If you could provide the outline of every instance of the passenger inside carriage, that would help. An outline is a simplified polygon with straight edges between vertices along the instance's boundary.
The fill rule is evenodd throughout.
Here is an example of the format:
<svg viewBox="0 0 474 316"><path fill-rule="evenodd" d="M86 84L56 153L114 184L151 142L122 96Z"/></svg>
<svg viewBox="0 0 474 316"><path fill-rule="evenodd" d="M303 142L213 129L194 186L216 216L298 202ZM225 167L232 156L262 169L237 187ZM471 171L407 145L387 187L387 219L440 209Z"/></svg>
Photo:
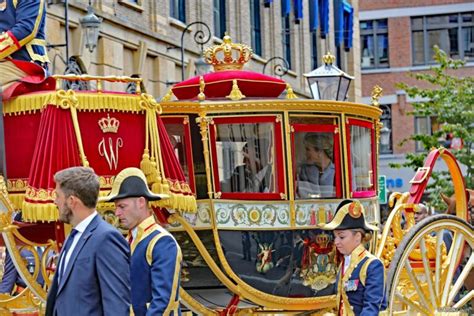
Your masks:
<svg viewBox="0 0 474 316"><path fill-rule="evenodd" d="M220 183L221 189L222 192L263 193L273 192L273 170L272 165L270 162L270 150L272 150L267 139L262 139L252 138L247 140L245 144L240 151L240 156L242 160L242 164L236 166L233 170L230 176Z"/></svg>
<svg viewBox="0 0 474 316"><path fill-rule="evenodd" d="M297 186L296 190L298 198L303 198L336 197L334 182L335 168L333 161L333 141L331 133L316 132L314 133L306 133L303 143L305 148L305 154L306 160L299 165L297 176Z"/></svg>

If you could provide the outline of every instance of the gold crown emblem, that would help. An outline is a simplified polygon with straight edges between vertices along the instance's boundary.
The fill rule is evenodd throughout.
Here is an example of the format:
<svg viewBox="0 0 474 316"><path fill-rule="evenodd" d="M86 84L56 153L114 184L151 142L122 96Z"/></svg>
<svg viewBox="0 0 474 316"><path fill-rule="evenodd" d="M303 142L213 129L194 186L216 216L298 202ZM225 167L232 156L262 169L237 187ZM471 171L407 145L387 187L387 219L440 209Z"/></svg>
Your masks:
<svg viewBox="0 0 474 316"><path fill-rule="evenodd" d="M120 123L118 119L114 118L110 118L109 114L107 114L107 118L102 118L98 121L98 125L99 125L103 133L117 133L119 128Z"/></svg>
<svg viewBox="0 0 474 316"><path fill-rule="evenodd" d="M213 65L214 71L231 70L241 70L245 64L249 61L253 53L251 48L244 44L232 43L231 37L226 34L223 39L223 43L219 45L215 45L207 48L203 53L204 57L208 63Z"/></svg>
<svg viewBox="0 0 474 316"><path fill-rule="evenodd" d="M318 245L322 248L327 248L328 245L330 240L329 235L328 235L324 233L319 233L321 234L316 235L315 240Z"/></svg>

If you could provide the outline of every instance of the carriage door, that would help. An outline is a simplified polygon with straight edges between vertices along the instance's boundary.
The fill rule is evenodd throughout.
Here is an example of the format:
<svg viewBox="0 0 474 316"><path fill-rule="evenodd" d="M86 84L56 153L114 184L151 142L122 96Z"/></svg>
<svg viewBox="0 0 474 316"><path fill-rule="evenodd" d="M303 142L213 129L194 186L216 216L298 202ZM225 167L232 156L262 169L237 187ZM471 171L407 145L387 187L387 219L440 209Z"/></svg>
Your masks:
<svg viewBox="0 0 474 316"><path fill-rule="evenodd" d="M350 142L348 147L349 177L351 185L351 197L358 198L374 197L376 194L375 183L376 175L375 168L376 164L375 155L375 142L374 123L372 122L349 118L346 122L346 126L347 138Z"/></svg>
<svg viewBox="0 0 474 316"><path fill-rule="evenodd" d="M295 195L295 199L339 198L342 196L341 173L340 144L340 139L337 126L334 122L334 118L316 118L318 124L300 123L291 125L292 134L292 152L293 182ZM315 123L313 119L311 123Z"/></svg>

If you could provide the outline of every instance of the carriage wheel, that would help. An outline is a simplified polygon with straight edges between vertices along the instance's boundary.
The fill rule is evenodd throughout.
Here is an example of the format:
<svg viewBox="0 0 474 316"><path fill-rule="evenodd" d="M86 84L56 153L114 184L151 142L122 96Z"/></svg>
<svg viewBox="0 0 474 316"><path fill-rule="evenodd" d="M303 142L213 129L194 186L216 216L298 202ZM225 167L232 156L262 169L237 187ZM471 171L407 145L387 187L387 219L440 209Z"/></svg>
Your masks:
<svg viewBox="0 0 474 316"><path fill-rule="evenodd" d="M474 234L473 227L461 219L451 215L436 215L426 219L415 225L403 239L396 251L387 274L387 292L388 310L390 315L439 315L452 312L458 315L463 315L463 311L469 312L470 304L474 297L474 290L463 287L465 281L474 278L472 271L474 263ZM447 252L443 237L448 234L452 236L452 245ZM419 254L418 261L412 259L414 254Z"/></svg>

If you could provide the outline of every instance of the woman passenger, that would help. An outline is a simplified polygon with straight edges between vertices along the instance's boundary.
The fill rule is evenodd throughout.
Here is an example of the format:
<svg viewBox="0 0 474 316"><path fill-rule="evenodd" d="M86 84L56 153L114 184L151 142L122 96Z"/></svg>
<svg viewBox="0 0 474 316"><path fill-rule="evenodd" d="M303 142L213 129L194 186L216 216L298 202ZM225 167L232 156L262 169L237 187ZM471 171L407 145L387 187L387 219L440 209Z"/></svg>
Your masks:
<svg viewBox="0 0 474 316"><path fill-rule="evenodd" d="M329 230L334 230L335 244L338 252L345 257L339 268L337 278L337 305L338 315L352 315L359 316L379 315L379 312L386 308L386 304L384 294L384 268L381 261L364 248L364 244L368 242L372 236L372 232L378 230L378 228L367 223L364 216L365 213L364 208L360 202L356 200L344 200L338 205L333 219L327 224L321 226L322 229Z"/></svg>

